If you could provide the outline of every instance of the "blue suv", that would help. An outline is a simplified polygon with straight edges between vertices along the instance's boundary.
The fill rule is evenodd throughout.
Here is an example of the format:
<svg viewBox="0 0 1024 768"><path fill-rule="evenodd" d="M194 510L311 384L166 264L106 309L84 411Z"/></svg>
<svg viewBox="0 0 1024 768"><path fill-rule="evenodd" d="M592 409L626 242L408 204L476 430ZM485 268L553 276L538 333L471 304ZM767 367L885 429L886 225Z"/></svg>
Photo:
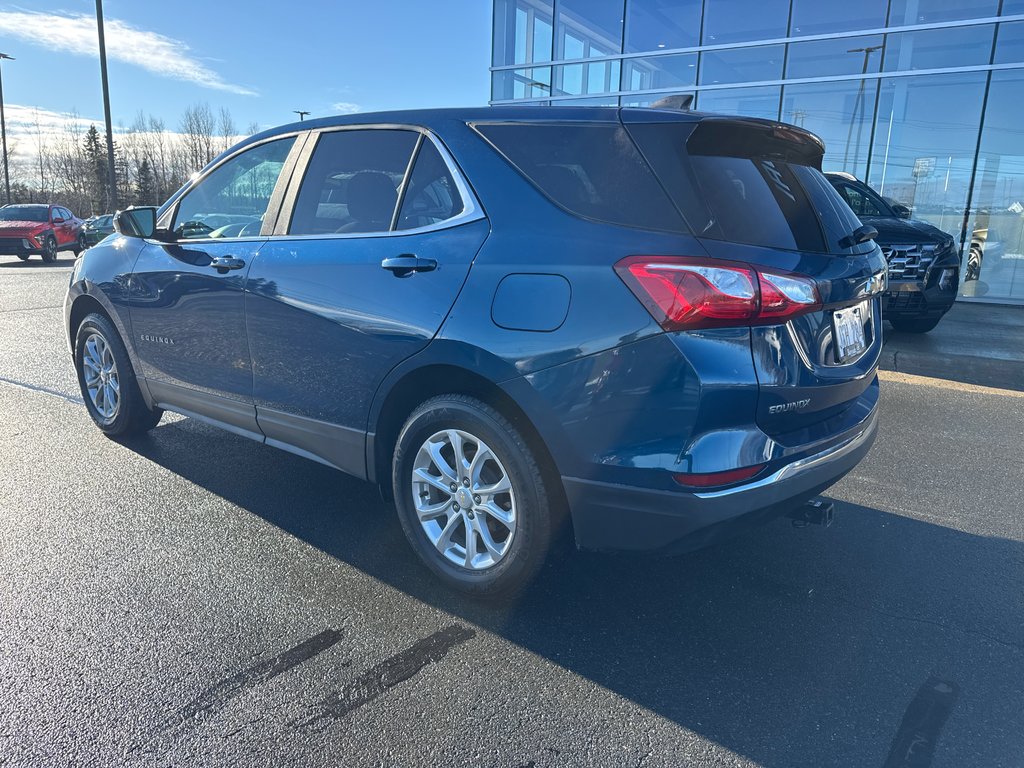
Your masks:
<svg viewBox="0 0 1024 768"><path fill-rule="evenodd" d="M379 485L394 503L414 551L445 582L469 593L498 595L521 587L541 564L560 525L568 523L580 548L676 552L700 546L740 526L786 512L836 482L866 454L875 436L885 262L871 235L820 172L823 144L809 132L775 122L655 109L513 107L396 112L307 121L258 134L221 155L160 208L131 208L115 217L118 234L90 249L76 264L65 304L66 328L86 407L98 427L112 437L144 432L169 409L332 466Z"/></svg>

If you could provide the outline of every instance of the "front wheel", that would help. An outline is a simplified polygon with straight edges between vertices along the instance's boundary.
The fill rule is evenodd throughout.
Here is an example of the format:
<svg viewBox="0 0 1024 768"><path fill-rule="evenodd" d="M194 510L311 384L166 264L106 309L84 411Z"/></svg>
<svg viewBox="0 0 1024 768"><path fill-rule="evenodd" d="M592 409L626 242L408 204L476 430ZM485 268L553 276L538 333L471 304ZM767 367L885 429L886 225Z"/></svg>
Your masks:
<svg viewBox="0 0 1024 768"><path fill-rule="evenodd" d="M155 427L162 416L163 410L148 408L138 385L126 348L109 319L94 312L84 319L77 332L74 359L82 396L88 411L95 424L110 437L129 436L143 433Z"/></svg>
<svg viewBox="0 0 1024 768"><path fill-rule="evenodd" d="M17 254L17 258L18 258L22 261L27 261L29 258L29 254Z"/></svg>
<svg viewBox="0 0 1024 768"><path fill-rule="evenodd" d="M969 251L967 263L967 267L964 278L965 282L978 280L980 276L983 258L983 254L980 248L976 247L972 247Z"/></svg>
<svg viewBox="0 0 1024 768"><path fill-rule="evenodd" d="M935 317L912 318L898 317L889 318L890 322L897 331L912 333L925 333L934 329L941 319L941 316Z"/></svg>
<svg viewBox="0 0 1024 768"><path fill-rule="evenodd" d="M446 394L427 401L414 411L399 434L393 461L393 490L401 524L414 550L424 563L449 586L473 595L496 597L515 592L529 582L546 558L551 538L552 525L550 503L536 458L519 431L495 409L472 397Z"/></svg>
<svg viewBox="0 0 1024 768"><path fill-rule="evenodd" d="M44 262L51 263L57 259L57 243L55 238L52 235L45 238L41 255Z"/></svg>

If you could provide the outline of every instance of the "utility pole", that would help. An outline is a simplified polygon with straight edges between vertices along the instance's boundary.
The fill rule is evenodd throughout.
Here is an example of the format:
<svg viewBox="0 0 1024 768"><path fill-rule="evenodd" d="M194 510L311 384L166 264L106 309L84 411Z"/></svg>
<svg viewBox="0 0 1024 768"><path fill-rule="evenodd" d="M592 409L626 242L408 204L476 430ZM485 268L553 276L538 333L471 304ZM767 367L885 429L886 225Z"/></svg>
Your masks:
<svg viewBox="0 0 1024 768"><path fill-rule="evenodd" d="M6 138L6 130L3 100L2 73L0 73L0 135L2 135L2 144L4 175L6 194L6 203L11 204L11 195L8 162L8 154ZM0 61L5 60L14 60L14 58L4 53L0 53Z"/></svg>
<svg viewBox="0 0 1024 768"><path fill-rule="evenodd" d="M298 110L293 110L294 113L298 114L300 118L300 122L303 121L305 116L311 114L310 111Z"/></svg>
<svg viewBox="0 0 1024 768"><path fill-rule="evenodd" d="M99 51L106 132L108 170L109 200L111 212L116 212L118 205L118 200L114 156L112 127L106 58L103 16L102 7L102 0L96 0L96 8L99 42Z"/></svg>

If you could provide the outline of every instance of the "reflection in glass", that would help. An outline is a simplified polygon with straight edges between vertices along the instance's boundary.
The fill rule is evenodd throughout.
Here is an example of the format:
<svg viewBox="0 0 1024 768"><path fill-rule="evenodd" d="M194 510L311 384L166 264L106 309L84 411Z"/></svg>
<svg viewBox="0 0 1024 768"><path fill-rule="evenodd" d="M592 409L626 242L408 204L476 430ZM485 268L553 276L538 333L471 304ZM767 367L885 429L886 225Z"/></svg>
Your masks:
<svg viewBox="0 0 1024 768"><path fill-rule="evenodd" d="M624 64L621 90L644 90L694 86L696 79L697 54L680 54L646 58L625 59Z"/></svg>
<svg viewBox="0 0 1024 768"><path fill-rule="evenodd" d="M552 0L496 0L494 7L493 36L493 62L494 66L550 61L552 53Z"/></svg>
<svg viewBox="0 0 1024 768"><path fill-rule="evenodd" d="M1018 71L993 72L981 141L979 158L972 196L971 211L963 253L964 263L961 291L962 296L1000 300L1024 301L1024 125L1021 120L1021 104L1024 100L1024 72Z"/></svg>
<svg viewBox="0 0 1024 768"><path fill-rule="evenodd" d="M749 116L775 120L778 120L780 90L780 86L764 86L760 87L720 89L699 92L697 107L699 111Z"/></svg>
<svg viewBox="0 0 1024 768"><path fill-rule="evenodd" d="M563 65L554 67L554 82L553 95L581 95L606 93L618 90L619 82L620 60Z"/></svg>
<svg viewBox="0 0 1024 768"><path fill-rule="evenodd" d="M997 15L999 4L998 0L892 0L889 18L889 26L899 26L939 22L973 18L983 18Z"/></svg>
<svg viewBox="0 0 1024 768"><path fill-rule="evenodd" d="M528 98L540 98L550 96L551 86L551 67L537 67L511 70L503 70L492 73L492 99L497 100Z"/></svg>
<svg viewBox="0 0 1024 768"><path fill-rule="evenodd" d="M880 86L879 103L868 183L885 197L891 198L912 208L914 215L957 237L961 230L979 128L986 72L902 77L883 80Z"/></svg>
<svg viewBox="0 0 1024 768"><path fill-rule="evenodd" d="M778 45L715 51L707 51L701 54L700 83L704 85L777 80L781 78L785 46Z"/></svg>
<svg viewBox="0 0 1024 768"><path fill-rule="evenodd" d="M558 0L558 16L556 55L559 60L598 57L622 53L623 11L623 0Z"/></svg>
<svg viewBox="0 0 1024 768"><path fill-rule="evenodd" d="M706 0L704 15L704 45L714 45L735 42L786 37L789 12L789 0Z"/></svg>
<svg viewBox="0 0 1024 768"><path fill-rule="evenodd" d="M627 5L626 40L625 52L655 51L661 48L683 48L699 45L701 0L628 0Z"/></svg>
<svg viewBox="0 0 1024 768"><path fill-rule="evenodd" d="M791 32L792 36L822 34L831 32L864 29L880 28L885 26L888 0L860 0L856 2L829 2L825 0L793 0L792 7Z"/></svg>
<svg viewBox="0 0 1024 768"><path fill-rule="evenodd" d="M1010 23L1004 23L999 26L994 62L992 63L998 64L1024 62L1024 22L1014 22Z"/></svg>
<svg viewBox="0 0 1024 768"><path fill-rule="evenodd" d="M927 30L887 35L884 65L884 71L902 71L988 64L990 57L995 24L977 26Z"/></svg>
<svg viewBox="0 0 1024 768"><path fill-rule="evenodd" d="M1024 14L1024 0L1004 0L1001 11L1001 15L1006 16L1013 15Z"/></svg>
<svg viewBox="0 0 1024 768"><path fill-rule="evenodd" d="M870 144L870 132L878 83L876 79L827 83L811 83L786 86L783 95L781 120L808 129L824 140L826 149L822 168L827 171L845 171L861 179L865 178Z"/></svg>
<svg viewBox="0 0 1024 768"><path fill-rule="evenodd" d="M786 78L792 79L854 74L879 71L882 57L881 52L883 36L873 36L810 41L790 44L786 69Z"/></svg>

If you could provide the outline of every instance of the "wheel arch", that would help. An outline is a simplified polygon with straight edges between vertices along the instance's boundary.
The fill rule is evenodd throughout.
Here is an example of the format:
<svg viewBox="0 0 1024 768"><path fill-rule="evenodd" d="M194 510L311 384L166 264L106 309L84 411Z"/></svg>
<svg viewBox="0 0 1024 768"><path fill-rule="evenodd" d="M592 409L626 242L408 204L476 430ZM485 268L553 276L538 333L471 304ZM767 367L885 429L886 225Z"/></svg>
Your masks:
<svg viewBox="0 0 1024 768"><path fill-rule="evenodd" d="M377 415L372 432L373 439L368 441L367 467L369 480L378 484L384 497L392 500L392 490L390 482L392 457L399 432L413 410L423 402L438 395L457 394L475 397L498 411L518 429L537 459L554 509L568 510L567 502L558 466L545 438L525 410L497 383L478 372L450 362L436 362L412 369L397 379L379 401L379 405L374 409Z"/></svg>

